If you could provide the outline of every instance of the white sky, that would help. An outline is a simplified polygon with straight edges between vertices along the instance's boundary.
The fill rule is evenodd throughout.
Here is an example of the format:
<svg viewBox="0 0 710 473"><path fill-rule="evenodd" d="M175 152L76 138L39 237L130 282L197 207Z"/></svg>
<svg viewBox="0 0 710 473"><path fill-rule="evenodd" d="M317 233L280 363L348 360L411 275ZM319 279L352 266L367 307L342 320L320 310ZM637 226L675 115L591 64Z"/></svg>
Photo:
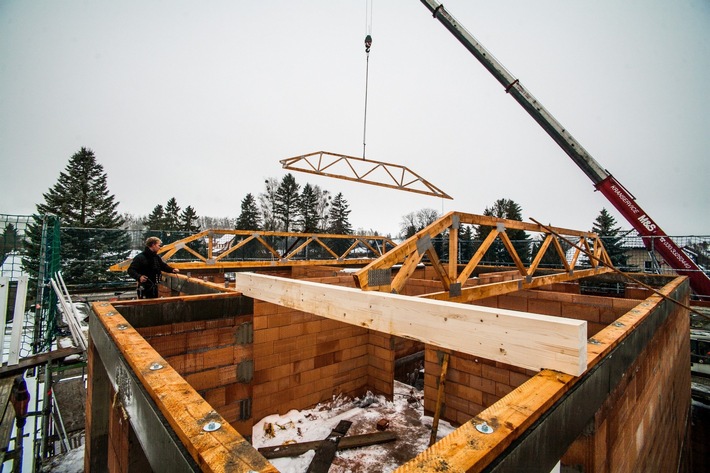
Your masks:
<svg viewBox="0 0 710 473"><path fill-rule="evenodd" d="M200 216L237 217L244 194L264 192L264 179L286 175L278 160L320 150L355 156L362 156L366 19L365 0L211 1L0 1L0 213L31 213L81 146L92 148L108 175L109 190L120 202L119 211L143 215L174 196L183 208L191 204ZM669 234L709 234L710 100L707 79L710 74L710 3L706 0L485 1L447 0L444 7L505 65L610 173L636 196L640 205ZM613 209L584 174L418 0L373 1L366 158L405 165L454 197L453 201L295 172L297 181L344 193L352 211L352 226L397 234L403 214L423 208L481 213L498 198L511 198L522 206L524 218L587 231L602 208ZM614 209L613 213L623 228L631 228Z"/></svg>

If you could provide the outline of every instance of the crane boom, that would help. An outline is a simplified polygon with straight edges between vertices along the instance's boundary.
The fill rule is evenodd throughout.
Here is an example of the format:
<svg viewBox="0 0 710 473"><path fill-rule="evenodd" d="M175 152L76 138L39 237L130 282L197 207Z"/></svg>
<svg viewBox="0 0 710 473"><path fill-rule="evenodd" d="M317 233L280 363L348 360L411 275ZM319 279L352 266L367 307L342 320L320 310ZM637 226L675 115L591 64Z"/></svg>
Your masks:
<svg viewBox="0 0 710 473"><path fill-rule="evenodd" d="M663 231L636 202L634 197L584 149L581 145L503 65L491 54L435 0L420 0L433 14L503 86L506 92L512 96L551 137L592 181L595 188L601 192L627 220L641 236L647 248L656 250L671 267L679 274L688 276L692 288L697 295L705 298L710 297L710 279Z"/></svg>

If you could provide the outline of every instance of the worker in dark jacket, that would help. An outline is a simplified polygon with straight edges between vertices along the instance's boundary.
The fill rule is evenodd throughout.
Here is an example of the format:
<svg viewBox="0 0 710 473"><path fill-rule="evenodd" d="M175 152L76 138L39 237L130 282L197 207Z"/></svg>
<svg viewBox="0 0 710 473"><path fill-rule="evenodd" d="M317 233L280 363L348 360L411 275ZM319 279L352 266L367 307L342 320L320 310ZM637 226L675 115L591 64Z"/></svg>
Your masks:
<svg viewBox="0 0 710 473"><path fill-rule="evenodd" d="M143 252L135 256L128 269L128 274L139 282L137 290L139 298L158 298L158 284L161 278L162 271L167 272L178 273L179 269L171 267L163 261L161 257L157 254L162 244L161 240L156 237L149 237L145 243L145 248Z"/></svg>

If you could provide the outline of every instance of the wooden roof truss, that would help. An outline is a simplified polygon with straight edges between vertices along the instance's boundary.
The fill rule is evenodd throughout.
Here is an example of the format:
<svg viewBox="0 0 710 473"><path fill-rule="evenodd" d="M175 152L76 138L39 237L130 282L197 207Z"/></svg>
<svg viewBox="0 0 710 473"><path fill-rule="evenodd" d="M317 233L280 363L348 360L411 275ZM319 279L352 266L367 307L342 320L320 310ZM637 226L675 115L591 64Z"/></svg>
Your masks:
<svg viewBox="0 0 710 473"><path fill-rule="evenodd" d="M453 199L449 195L405 166L384 162L349 156L321 151L280 160L281 165L286 169L357 182L448 199Z"/></svg>
<svg viewBox="0 0 710 473"><path fill-rule="evenodd" d="M365 235L349 235L218 229L213 229L200 232L186 238L167 244L160 249L159 253L171 266L184 270L211 269L217 268L225 270L248 267L310 265L360 265L368 263L397 245L389 237ZM259 257L252 259L237 259L238 250L248 248ZM128 259L110 267L111 271L126 271L132 260Z"/></svg>
<svg viewBox="0 0 710 473"><path fill-rule="evenodd" d="M551 227L500 218L455 212L450 212L354 274L355 282L360 289L400 293L418 265L426 258L441 279L442 291L422 296L427 298L463 302L534 287L581 278L612 271L612 264L600 238L594 233ZM501 283L464 287L496 239L501 241L520 274L520 279ZM491 231L468 261L460 261L458 238L461 224L491 227ZM533 254L529 266L524 263L506 232L507 228L540 234L542 242ZM559 259L560 269L553 274L535 276L544 255L552 245ZM438 237L448 238L448 254L439 255L431 240ZM560 239L570 240L576 243L570 259L563 249ZM582 270L579 266L580 256L590 253L594 258L589 258ZM393 267L401 265L392 278L388 277Z"/></svg>

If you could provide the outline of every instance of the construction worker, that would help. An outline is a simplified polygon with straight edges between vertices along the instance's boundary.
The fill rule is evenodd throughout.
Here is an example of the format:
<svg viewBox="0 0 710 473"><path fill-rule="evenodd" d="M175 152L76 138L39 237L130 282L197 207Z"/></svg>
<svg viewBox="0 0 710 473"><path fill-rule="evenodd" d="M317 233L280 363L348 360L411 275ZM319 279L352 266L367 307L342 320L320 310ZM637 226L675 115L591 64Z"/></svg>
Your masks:
<svg viewBox="0 0 710 473"><path fill-rule="evenodd" d="M163 261L161 257L157 254L162 244L161 240L156 237L148 237L145 242L145 248L143 252L135 256L128 269L128 273L132 278L136 279L138 284L137 291L139 299L146 298L158 298L158 286L163 271L167 272L178 273L179 269L171 267Z"/></svg>

